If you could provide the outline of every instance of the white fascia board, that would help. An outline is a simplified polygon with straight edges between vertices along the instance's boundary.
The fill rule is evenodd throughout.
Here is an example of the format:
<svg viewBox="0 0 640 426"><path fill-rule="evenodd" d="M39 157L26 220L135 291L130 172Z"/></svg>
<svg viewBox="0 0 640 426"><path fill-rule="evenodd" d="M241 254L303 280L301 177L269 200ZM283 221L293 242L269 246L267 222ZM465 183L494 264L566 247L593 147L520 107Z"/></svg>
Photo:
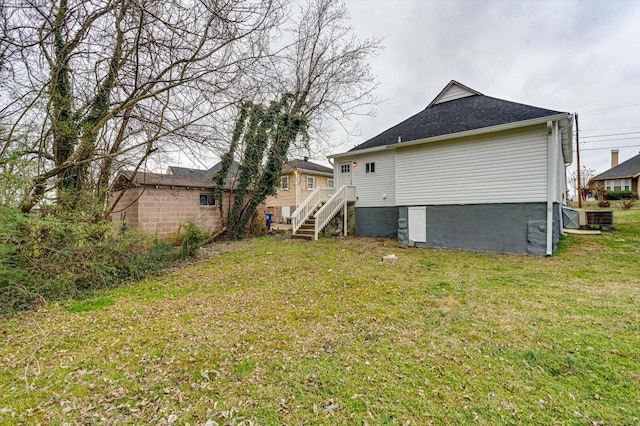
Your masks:
<svg viewBox="0 0 640 426"><path fill-rule="evenodd" d="M553 121L565 118L570 115L569 112L555 115L528 120L471 130L444 135L398 143L391 145L386 145L386 149L396 149L416 145L436 142L465 137L480 135L490 133L503 131L539 124L545 124L550 121Z"/></svg>
<svg viewBox="0 0 640 426"><path fill-rule="evenodd" d="M374 152L384 151L390 147L390 145L379 146L360 150L354 151L350 151L343 153L333 154L326 157L332 159L348 158L359 155Z"/></svg>

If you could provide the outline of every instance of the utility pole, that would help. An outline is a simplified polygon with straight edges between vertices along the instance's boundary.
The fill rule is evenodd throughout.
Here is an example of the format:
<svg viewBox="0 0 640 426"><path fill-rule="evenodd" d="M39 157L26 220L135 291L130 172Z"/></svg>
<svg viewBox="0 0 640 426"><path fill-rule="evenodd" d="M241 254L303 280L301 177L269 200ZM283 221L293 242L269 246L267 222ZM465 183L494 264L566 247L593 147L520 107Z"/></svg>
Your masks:
<svg viewBox="0 0 640 426"><path fill-rule="evenodd" d="M576 135L576 146L577 168L577 180L578 204L578 208L582 208L582 199L581 178L581 166L580 162L579 139L579 130L578 117L578 113L575 113Z"/></svg>

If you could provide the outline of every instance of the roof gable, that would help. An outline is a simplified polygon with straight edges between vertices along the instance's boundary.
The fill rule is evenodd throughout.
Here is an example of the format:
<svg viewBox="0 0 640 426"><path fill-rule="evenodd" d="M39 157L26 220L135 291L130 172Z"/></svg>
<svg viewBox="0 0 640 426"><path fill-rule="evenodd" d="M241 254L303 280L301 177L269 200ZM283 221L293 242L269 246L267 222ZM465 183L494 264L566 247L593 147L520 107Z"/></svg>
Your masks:
<svg viewBox="0 0 640 426"><path fill-rule="evenodd" d="M635 156L602 173L591 179L594 180L601 180L615 178L629 178L634 177L640 174L640 154Z"/></svg>
<svg viewBox="0 0 640 426"><path fill-rule="evenodd" d="M432 101L427 107L428 108L434 105L441 103L450 101L468 96L478 95L482 95L481 93L462 84L452 79L445 87Z"/></svg>

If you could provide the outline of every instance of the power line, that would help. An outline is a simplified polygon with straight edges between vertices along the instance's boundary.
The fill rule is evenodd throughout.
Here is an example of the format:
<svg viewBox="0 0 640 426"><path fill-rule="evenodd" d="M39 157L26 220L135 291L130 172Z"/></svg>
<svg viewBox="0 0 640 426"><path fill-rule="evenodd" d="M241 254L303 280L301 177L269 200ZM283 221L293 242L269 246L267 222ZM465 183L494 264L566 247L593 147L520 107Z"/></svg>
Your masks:
<svg viewBox="0 0 640 426"><path fill-rule="evenodd" d="M636 134L640 134L640 131L636 131L638 132L632 132L614 133L598 135L582 136L581 137L582 139L589 138L605 137L612 136L627 135Z"/></svg>
<svg viewBox="0 0 640 426"><path fill-rule="evenodd" d="M581 151L585 151L602 150L606 150L622 148L639 147L640 147L640 144L636 144L638 145L623 145L614 147L610 147L590 148L581 148Z"/></svg>
<svg viewBox="0 0 640 426"><path fill-rule="evenodd" d="M639 135L639 137L621 138L612 138L595 140L585 141L581 143L592 143L607 142L611 141L630 140L638 140L640 137Z"/></svg>

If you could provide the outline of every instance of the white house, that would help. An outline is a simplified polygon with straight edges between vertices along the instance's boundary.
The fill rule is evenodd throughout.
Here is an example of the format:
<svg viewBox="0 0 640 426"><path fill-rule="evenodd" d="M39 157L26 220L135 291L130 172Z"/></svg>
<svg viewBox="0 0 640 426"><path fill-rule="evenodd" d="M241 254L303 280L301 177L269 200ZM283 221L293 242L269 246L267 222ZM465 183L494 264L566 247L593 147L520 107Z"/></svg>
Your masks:
<svg viewBox="0 0 640 426"><path fill-rule="evenodd" d="M424 247L464 249L480 251L552 255L562 230L561 210L566 192L566 166L572 162L572 114L530 106L490 97L452 80L425 109L347 152L332 155L336 188L346 185L355 186L357 195L355 203L355 231L357 235L397 237L404 244Z"/></svg>

